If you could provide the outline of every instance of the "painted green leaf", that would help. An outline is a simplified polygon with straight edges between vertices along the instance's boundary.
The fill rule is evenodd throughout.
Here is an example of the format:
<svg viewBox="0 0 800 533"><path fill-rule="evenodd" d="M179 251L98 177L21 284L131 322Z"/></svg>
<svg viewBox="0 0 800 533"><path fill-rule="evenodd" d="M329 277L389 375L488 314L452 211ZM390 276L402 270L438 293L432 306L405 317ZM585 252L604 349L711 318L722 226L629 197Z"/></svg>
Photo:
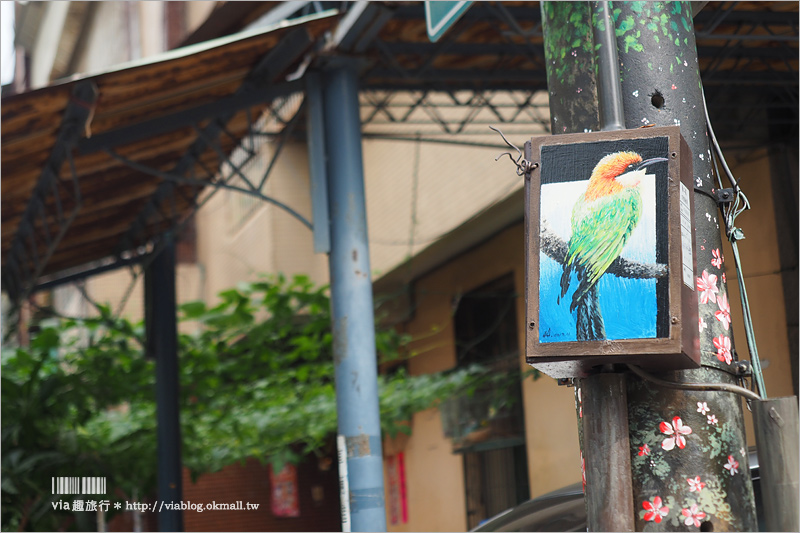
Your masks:
<svg viewBox="0 0 800 533"><path fill-rule="evenodd" d="M637 13L641 13L644 5L644 2L640 1L635 1L630 3L631 10Z"/></svg>
<svg viewBox="0 0 800 533"><path fill-rule="evenodd" d="M675 41L674 42L676 46L679 46L680 45L679 40L679 38L675 38Z"/></svg>
<svg viewBox="0 0 800 533"><path fill-rule="evenodd" d="M678 26L675 20L670 20L670 27L671 27L673 31L678 32L679 30Z"/></svg>
<svg viewBox="0 0 800 533"><path fill-rule="evenodd" d="M632 16L628 16L625 20L620 23L616 33L618 36L623 34L633 28L635 24L634 20Z"/></svg>

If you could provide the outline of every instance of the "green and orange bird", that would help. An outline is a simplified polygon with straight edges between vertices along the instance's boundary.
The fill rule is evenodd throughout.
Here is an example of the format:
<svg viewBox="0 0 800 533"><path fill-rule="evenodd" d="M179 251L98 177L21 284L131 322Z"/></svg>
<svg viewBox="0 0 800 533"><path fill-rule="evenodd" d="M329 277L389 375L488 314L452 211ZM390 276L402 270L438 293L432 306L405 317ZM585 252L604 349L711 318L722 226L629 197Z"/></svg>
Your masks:
<svg viewBox="0 0 800 533"><path fill-rule="evenodd" d="M585 193L580 195L572 210L571 227L572 232L564 262L559 301L565 296L570 284L571 272L576 271L578 285L572 297L570 312L576 311L577 340L600 340L606 338L604 323L599 306L596 284L610 266L620 255L625 245L640 219L642 203L639 184L645 175L647 166L668 159L661 157L643 160L639 154L628 150L607 155L600 160L593 170Z"/></svg>

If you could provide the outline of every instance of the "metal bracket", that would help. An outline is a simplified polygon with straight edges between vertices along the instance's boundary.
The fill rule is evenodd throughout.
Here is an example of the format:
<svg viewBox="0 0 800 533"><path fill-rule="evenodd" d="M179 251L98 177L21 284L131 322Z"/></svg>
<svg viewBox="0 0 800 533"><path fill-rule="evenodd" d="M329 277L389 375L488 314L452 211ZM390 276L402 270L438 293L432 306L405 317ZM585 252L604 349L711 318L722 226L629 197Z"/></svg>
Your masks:
<svg viewBox="0 0 800 533"><path fill-rule="evenodd" d="M736 191L732 188L726 188L724 189L718 189L714 190L716 201L720 206L733 202L736 196Z"/></svg>

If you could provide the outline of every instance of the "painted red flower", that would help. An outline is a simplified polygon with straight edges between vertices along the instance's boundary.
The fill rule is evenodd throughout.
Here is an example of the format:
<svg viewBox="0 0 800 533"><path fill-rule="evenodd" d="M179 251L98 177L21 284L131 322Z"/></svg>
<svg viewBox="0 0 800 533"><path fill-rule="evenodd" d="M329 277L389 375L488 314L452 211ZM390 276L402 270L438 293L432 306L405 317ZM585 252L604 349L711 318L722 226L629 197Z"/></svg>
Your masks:
<svg viewBox="0 0 800 533"><path fill-rule="evenodd" d="M720 269L724 260L721 254L719 248L712 250L712 257L711 264L717 268Z"/></svg>
<svg viewBox="0 0 800 533"><path fill-rule="evenodd" d="M710 301L716 303L717 299L716 295L719 291L716 285L717 283L717 276L714 274L709 274L705 269L700 277L696 278L697 289L699 292L700 303L705 304Z"/></svg>
<svg viewBox="0 0 800 533"><path fill-rule="evenodd" d="M700 491L705 487L705 483L701 481L700 475L693 478L686 478L690 488L690 492Z"/></svg>
<svg viewBox="0 0 800 533"><path fill-rule="evenodd" d="M723 283L727 283L726 278L726 273L723 273L721 277Z"/></svg>
<svg viewBox="0 0 800 533"><path fill-rule="evenodd" d="M699 332L701 332L702 334L703 329L707 328L707 324L702 317L699 317Z"/></svg>
<svg viewBox="0 0 800 533"><path fill-rule="evenodd" d="M706 513L700 511L696 503L689 508L684 508L681 512L684 517L686 517L684 523L688 526L694 525L696 527L700 527L702 519L706 517Z"/></svg>
<svg viewBox="0 0 800 533"><path fill-rule="evenodd" d="M585 494L586 482L585 465L585 461L581 451L581 465L582 483L583 491Z"/></svg>
<svg viewBox="0 0 800 533"><path fill-rule="evenodd" d="M642 504L643 508L647 511L644 516L644 521L653 521L657 523L661 522L663 517L667 515L669 511L668 507L662 505L662 500L659 496L655 496L652 501L643 501Z"/></svg>
<svg viewBox="0 0 800 533"><path fill-rule="evenodd" d="M721 334L720 336L714 338L713 341L714 346L717 348L717 357L719 361L724 362L730 365L732 362L732 355L731 351L732 345L730 338Z"/></svg>
<svg viewBox="0 0 800 533"><path fill-rule="evenodd" d="M721 322L726 330L729 330L729 325L731 321L730 310L730 306L727 299L727 296L723 294L718 298L717 302L720 310L715 313L716 318Z"/></svg>
<svg viewBox="0 0 800 533"><path fill-rule="evenodd" d="M711 414L713 415L707 415L707 423L710 425L717 425L718 421L718 420L715 415Z"/></svg>
<svg viewBox="0 0 800 533"><path fill-rule="evenodd" d="M735 460L732 455L728 455L728 463L724 465L725 469L729 470L730 474L733 475L739 471L737 470L739 465L738 461Z"/></svg>
<svg viewBox="0 0 800 533"><path fill-rule="evenodd" d="M669 436L662 443L662 448L667 451L672 450L676 445L681 449L685 448L686 442L685 435L688 435L692 433L692 429L688 426L683 425L681 418L676 416L673 419L672 423L662 421L659 426L661 432Z"/></svg>
<svg viewBox="0 0 800 533"><path fill-rule="evenodd" d="M639 447L639 450L638 455L640 456L644 456L649 455L651 450L647 444L643 444L645 445Z"/></svg>

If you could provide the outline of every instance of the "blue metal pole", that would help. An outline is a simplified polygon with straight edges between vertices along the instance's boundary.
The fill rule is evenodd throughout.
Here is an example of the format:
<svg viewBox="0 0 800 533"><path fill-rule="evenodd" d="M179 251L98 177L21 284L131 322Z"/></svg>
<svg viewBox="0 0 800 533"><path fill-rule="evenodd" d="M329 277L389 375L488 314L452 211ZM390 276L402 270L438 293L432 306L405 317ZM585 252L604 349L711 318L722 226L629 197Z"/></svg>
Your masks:
<svg viewBox="0 0 800 533"><path fill-rule="evenodd" d="M331 221L331 249L329 257L338 423L339 434L345 441L348 495L343 495L350 508L351 531L386 531L381 435L378 396L373 303L367 232L357 73L355 65L345 63L323 73L321 81L323 94L325 143L328 167L329 210Z"/></svg>
<svg viewBox="0 0 800 533"><path fill-rule="evenodd" d="M146 316L148 331L148 350L156 362L157 450L158 482L158 502L172 502L179 504L182 499L182 476L178 369L176 308L175 261L175 245L172 235L166 234L166 245L145 270ZM159 531L183 531L183 515L180 509L164 509L158 513Z"/></svg>

